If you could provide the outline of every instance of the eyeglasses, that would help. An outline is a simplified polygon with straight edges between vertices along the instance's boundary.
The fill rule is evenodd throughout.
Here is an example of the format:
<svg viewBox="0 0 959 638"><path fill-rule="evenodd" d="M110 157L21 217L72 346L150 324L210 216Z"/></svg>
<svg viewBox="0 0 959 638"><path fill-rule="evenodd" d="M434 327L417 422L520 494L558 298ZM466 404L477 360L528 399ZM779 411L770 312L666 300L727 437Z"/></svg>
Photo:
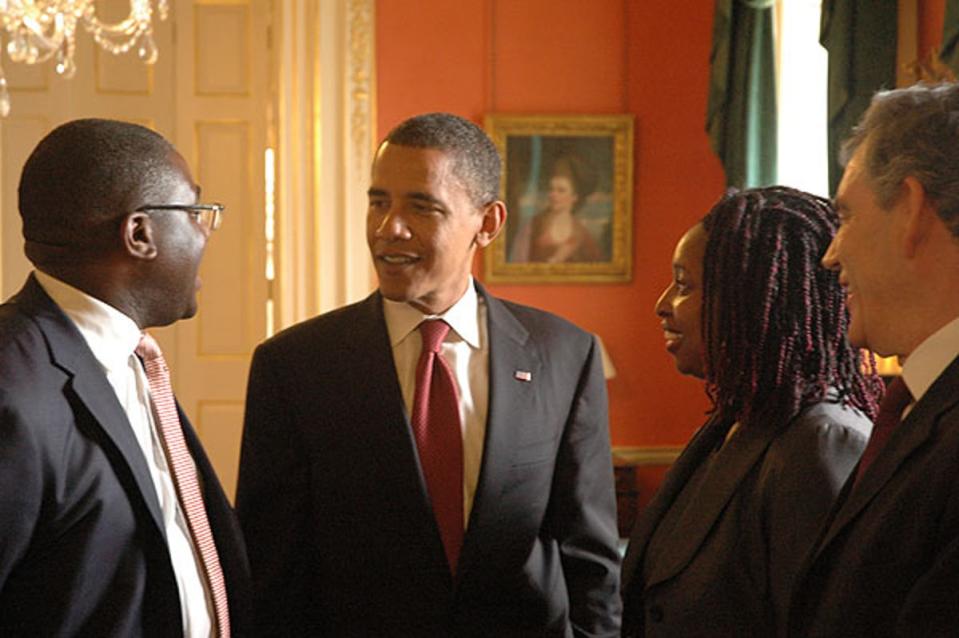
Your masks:
<svg viewBox="0 0 959 638"><path fill-rule="evenodd" d="M222 220L222 214L225 209L224 205L217 203L209 204L195 204L191 205L181 204L157 205L144 205L137 208L134 212L166 211L167 210L181 210L188 213L197 223L211 231L215 231L220 227Z"/></svg>

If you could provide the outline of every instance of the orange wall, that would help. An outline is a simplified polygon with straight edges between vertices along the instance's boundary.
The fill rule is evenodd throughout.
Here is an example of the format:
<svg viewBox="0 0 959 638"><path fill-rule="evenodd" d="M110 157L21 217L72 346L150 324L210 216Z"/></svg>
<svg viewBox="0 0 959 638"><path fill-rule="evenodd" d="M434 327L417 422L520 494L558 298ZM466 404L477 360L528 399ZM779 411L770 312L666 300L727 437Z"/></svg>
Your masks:
<svg viewBox="0 0 959 638"><path fill-rule="evenodd" d="M918 56L923 60L932 51L938 52L942 42L942 31L945 12L945 0L919 0L917 7L918 36L917 40Z"/></svg>
<svg viewBox="0 0 959 638"><path fill-rule="evenodd" d="M619 446L683 445L701 421L707 404L699 381L678 376L663 346L663 336L651 308L670 276L670 261L674 243L708 208L724 189L723 172L710 150L704 129L712 19L711 3L661 2L631 2L627 0L526 0L519 2L488 0L378 0L377 9L378 128L381 136L405 117L428 111L451 111L480 123L486 113L629 113L635 115L634 269L632 283L621 285L491 285L493 294L555 312L602 336L619 374L609 382L612 439Z"/></svg>

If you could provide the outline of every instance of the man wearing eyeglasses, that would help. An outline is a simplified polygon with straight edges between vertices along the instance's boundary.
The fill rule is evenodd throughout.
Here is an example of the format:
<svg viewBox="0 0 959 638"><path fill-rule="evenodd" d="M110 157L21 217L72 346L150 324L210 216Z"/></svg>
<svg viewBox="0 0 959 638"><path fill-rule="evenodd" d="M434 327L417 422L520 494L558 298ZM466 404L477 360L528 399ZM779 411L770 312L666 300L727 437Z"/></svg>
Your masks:
<svg viewBox="0 0 959 638"><path fill-rule="evenodd" d="M245 550L232 510L192 428L173 398L166 367L155 341L143 330L191 317L197 312L198 268L211 233L220 224L222 205L197 203L200 192L184 159L165 139L144 127L116 121L89 119L65 123L44 138L26 161L18 188L26 255L36 267L19 293L0 306L0 636L156 636L220 637L244 635L249 579Z"/></svg>

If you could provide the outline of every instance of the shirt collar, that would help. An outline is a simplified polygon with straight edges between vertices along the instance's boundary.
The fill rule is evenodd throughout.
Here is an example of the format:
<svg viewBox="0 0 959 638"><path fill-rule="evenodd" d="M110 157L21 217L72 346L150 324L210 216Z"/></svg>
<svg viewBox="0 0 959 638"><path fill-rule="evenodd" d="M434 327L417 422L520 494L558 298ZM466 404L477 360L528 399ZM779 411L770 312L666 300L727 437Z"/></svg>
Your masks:
<svg viewBox="0 0 959 638"><path fill-rule="evenodd" d="M141 331L132 319L115 308L37 269L34 274L39 284L48 295L73 322L76 326L96 358L108 372L128 365L129 357L134 351L139 342Z"/></svg>
<svg viewBox="0 0 959 638"><path fill-rule="evenodd" d="M917 402L923 395L959 353L959 316L934 333L919 345L908 357L903 365L902 378Z"/></svg>
<svg viewBox="0 0 959 638"><path fill-rule="evenodd" d="M383 298L384 315L392 347L396 347L401 342L426 319L444 319L458 336L476 350L480 347L478 310L479 298L471 275L466 291L462 297L444 313L437 315L425 314L404 302L396 302Z"/></svg>

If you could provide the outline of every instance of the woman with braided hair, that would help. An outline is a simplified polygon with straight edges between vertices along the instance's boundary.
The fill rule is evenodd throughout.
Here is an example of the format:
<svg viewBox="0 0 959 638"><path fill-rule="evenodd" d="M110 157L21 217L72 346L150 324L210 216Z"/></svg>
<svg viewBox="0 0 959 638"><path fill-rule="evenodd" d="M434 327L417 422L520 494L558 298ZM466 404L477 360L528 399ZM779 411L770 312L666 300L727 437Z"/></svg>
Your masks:
<svg viewBox="0 0 959 638"><path fill-rule="evenodd" d="M729 192L679 242L674 253L673 279L655 306L679 372L701 378L713 406L709 418L681 454L633 531L623 570L624 636L773 636L783 630L793 576L867 443L881 388L872 360L864 373L861 353L846 340L848 314L838 277L819 263L838 227L838 217L825 199L789 188L773 187Z"/></svg>

